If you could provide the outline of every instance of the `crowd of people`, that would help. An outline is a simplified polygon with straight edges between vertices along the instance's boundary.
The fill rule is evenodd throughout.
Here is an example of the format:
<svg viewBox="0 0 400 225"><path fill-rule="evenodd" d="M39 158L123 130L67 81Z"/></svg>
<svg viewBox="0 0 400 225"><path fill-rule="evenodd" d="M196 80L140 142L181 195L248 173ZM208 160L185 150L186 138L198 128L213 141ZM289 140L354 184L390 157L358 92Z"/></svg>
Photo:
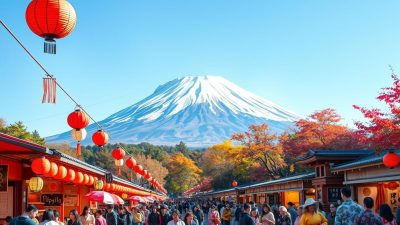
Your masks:
<svg viewBox="0 0 400 225"><path fill-rule="evenodd" d="M58 211L50 209L46 209L38 219L38 210L35 206L31 205L27 207L26 212L22 215L13 219L8 217L8 225L393 225L400 224L400 202L395 216L388 204L381 204L377 213L374 212L374 200L369 197L363 198L363 207L351 199L351 189L345 187L341 189L341 197L343 201L339 204L335 203L330 204L329 211L325 212L321 204L310 197L301 205L297 206L290 201L287 206L279 205L271 205L266 204L258 205L253 202L239 204L232 202L227 202L211 201L199 199L193 200L185 200L162 202L157 202L149 205L141 204L131 208L123 205L108 205L101 209L93 210L88 207L84 207L80 215L77 210L71 210L68 217L62 222Z"/></svg>

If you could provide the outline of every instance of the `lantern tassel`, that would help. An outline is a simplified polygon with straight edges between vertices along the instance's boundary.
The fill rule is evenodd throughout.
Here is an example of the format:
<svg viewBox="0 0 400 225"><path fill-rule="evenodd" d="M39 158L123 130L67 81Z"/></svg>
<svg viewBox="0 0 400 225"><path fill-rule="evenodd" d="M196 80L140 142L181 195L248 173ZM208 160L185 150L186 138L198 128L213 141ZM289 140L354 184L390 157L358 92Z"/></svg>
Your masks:
<svg viewBox="0 0 400 225"><path fill-rule="evenodd" d="M118 176L122 175L121 174L121 170L119 166L118 168Z"/></svg>
<svg viewBox="0 0 400 225"><path fill-rule="evenodd" d="M49 76L43 78L43 90L42 103L51 103L55 104L56 102L56 84L57 86L56 79L54 78Z"/></svg>
<svg viewBox="0 0 400 225"><path fill-rule="evenodd" d="M49 37L46 37L44 43L44 53L52 54L56 54L56 42L53 38Z"/></svg>
<svg viewBox="0 0 400 225"><path fill-rule="evenodd" d="M76 155L79 156L81 155L81 146L79 141L77 144L76 151Z"/></svg>

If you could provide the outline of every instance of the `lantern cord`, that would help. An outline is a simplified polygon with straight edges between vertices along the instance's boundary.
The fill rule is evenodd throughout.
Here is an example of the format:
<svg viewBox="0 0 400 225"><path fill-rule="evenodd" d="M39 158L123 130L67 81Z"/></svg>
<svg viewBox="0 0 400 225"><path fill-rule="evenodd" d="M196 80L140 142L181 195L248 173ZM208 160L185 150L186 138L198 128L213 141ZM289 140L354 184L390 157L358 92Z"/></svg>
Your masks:
<svg viewBox="0 0 400 225"><path fill-rule="evenodd" d="M2 25L8 32L18 43L25 51L36 63L45 73L47 77L54 78L54 76L49 73L45 68L32 54L22 43L16 36L0 18L0 22ZM89 113L80 105L78 103L59 83L60 82L55 81L56 85L66 94L68 98L70 98L76 105L78 107L87 114L92 121L99 127L97 128L103 129L103 127L95 120L91 117Z"/></svg>
<svg viewBox="0 0 400 225"><path fill-rule="evenodd" d="M56 81L54 76L49 73L46 69L33 55L23 44L16 36L8 27L3 21L1 18L0 21L1 24L15 40L24 50L36 63L45 73L47 77L52 78L57 86L66 94L69 99L75 103L78 108L79 108L88 115L89 118L96 124L99 129L104 130L104 128L87 112L71 95ZM117 143L117 146L121 148L120 144ZM127 154L131 156L133 155Z"/></svg>

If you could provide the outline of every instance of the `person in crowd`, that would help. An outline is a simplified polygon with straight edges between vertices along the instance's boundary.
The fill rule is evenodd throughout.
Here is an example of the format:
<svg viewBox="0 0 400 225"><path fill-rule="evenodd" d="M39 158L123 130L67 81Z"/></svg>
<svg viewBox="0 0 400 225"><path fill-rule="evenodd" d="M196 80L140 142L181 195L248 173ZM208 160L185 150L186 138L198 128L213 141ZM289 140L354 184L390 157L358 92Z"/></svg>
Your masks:
<svg viewBox="0 0 400 225"><path fill-rule="evenodd" d="M185 225L197 225L199 224L195 221L197 220L194 220L194 216L192 212L188 211L190 212L187 212L184 218L184 221Z"/></svg>
<svg viewBox="0 0 400 225"><path fill-rule="evenodd" d="M327 214L326 217L328 221L328 225L334 225L335 223L336 211L337 207L337 203L331 203L330 206L330 213Z"/></svg>
<svg viewBox="0 0 400 225"><path fill-rule="evenodd" d="M279 217L277 218L276 225L292 225L291 217L290 214L285 206L280 206L279 209Z"/></svg>
<svg viewBox="0 0 400 225"><path fill-rule="evenodd" d="M290 214L292 222L292 225L293 225L297 217L298 216L296 211L295 204L292 202L288 202L288 211Z"/></svg>
<svg viewBox="0 0 400 225"><path fill-rule="evenodd" d="M240 217L239 221L239 225L256 225L250 216L250 214L251 206L249 204L245 203L243 206L243 212L241 216Z"/></svg>
<svg viewBox="0 0 400 225"><path fill-rule="evenodd" d="M275 225L275 218L272 212L271 213L271 208L268 204L264 204L262 210L260 221L262 225Z"/></svg>
<svg viewBox="0 0 400 225"><path fill-rule="evenodd" d="M201 210L199 205L196 205L193 207L193 211L194 215L196 218L199 224L199 225L203 225L204 218L204 214L202 210Z"/></svg>
<svg viewBox="0 0 400 225"><path fill-rule="evenodd" d="M385 203L383 204L381 204L379 208L379 214L382 219L384 225L396 225L396 221L389 205Z"/></svg>
<svg viewBox="0 0 400 225"><path fill-rule="evenodd" d="M11 216L7 216L5 219L6 225L9 225L13 218Z"/></svg>
<svg viewBox="0 0 400 225"><path fill-rule="evenodd" d="M180 215L178 210L174 209L173 211L172 209L172 220L168 222L168 224L166 225L185 225L184 221L183 221L180 219Z"/></svg>
<svg viewBox="0 0 400 225"><path fill-rule="evenodd" d="M151 212L147 209L147 205L143 205L141 209L142 214L143 216L142 221L143 223L141 224L145 225L148 225L148 217L150 213Z"/></svg>
<svg viewBox="0 0 400 225"><path fill-rule="evenodd" d="M278 219L280 215L279 210L279 206L275 204L272 208L272 211L274 215L276 221Z"/></svg>
<svg viewBox="0 0 400 225"><path fill-rule="evenodd" d="M37 207L33 205L29 205L26 209L24 213L20 216L16 217L15 218L11 220L10 225L37 225L34 221L33 219L37 217L38 213L38 211Z"/></svg>
<svg viewBox="0 0 400 225"><path fill-rule="evenodd" d="M207 224L212 225L217 225L221 223L220 215L219 214L217 210L217 207L214 205L211 206L211 211L209 215L209 223Z"/></svg>
<svg viewBox="0 0 400 225"><path fill-rule="evenodd" d="M301 218L303 214L304 208L303 210L303 205L301 205L297 207L297 215L299 216L297 216L295 221L294 224L295 225L300 225Z"/></svg>
<svg viewBox="0 0 400 225"><path fill-rule="evenodd" d="M351 194L352 196L351 189L348 187L343 187L341 190L341 197L343 200L342 204L337 208L336 213L335 221L335 225L353 225L354 223L355 218L359 215L364 211L362 207L351 199Z"/></svg>
<svg viewBox="0 0 400 225"><path fill-rule="evenodd" d="M223 208L222 217L222 225L230 225L231 217L232 217L232 213L230 207L229 203L228 205L227 203L225 208Z"/></svg>
<svg viewBox="0 0 400 225"><path fill-rule="evenodd" d="M235 222L235 213L237 208L237 204L235 203L234 202L231 206L231 225L236 225Z"/></svg>
<svg viewBox="0 0 400 225"><path fill-rule="evenodd" d="M54 217L54 221L59 225L64 225L64 223L60 221L60 214L57 210L53 210Z"/></svg>
<svg viewBox="0 0 400 225"><path fill-rule="evenodd" d="M303 210L304 209L303 215L301 217L300 221L300 225L317 225L315 224L323 225L327 225L328 222L326 218L319 212L318 212L316 204L318 203L312 198L308 198L305 202L304 206Z"/></svg>
<svg viewBox="0 0 400 225"><path fill-rule="evenodd" d="M142 216L143 216L141 212L140 212L138 207L133 207L132 209L133 225L141 225L142 221L143 221Z"/></svg>
<svg viewBox="0 0 400 225"><path fill-rule="evenodd" d="M70 220L69 220L67 225L82 225L82 223L80 219L80 217L77 210L75 209L73 210L71 210L69 216Z"/></svg>
<svg viewBox="0 0 400 225"><path fill-rule="evenodd" d="M148 221L148 225L160 225L161 219L159 213L157 211L157 207L155 206L153 206L151 210L151 213L149 214Z"/></svg>
<svg viewBox="0 0 400 225"><path fill-rule="evenodd" d="M107 210L106 219L107 225L117 225L118 221L117 219L118 217L115 211L114 212L114 208L113 205L107 205Z"/></svg>
<svg viewBox="0 0 400 225"><path fill-rule="evenodd" d="M381 218L376 214L373 211L374 204L374 200L370 197L366 197L363 201L365 210L359 215L355 218L354 224L357 225L383 225L382 222Z"/></svg>
<svg viewBox="0 0 400 225"><path fill-rule="evenodd" d="M53 210L49 209L47 209L43 212L42 221L42 222L38 224L41 225L58 225L55 221L54 214Z"/></svg>
<svg viewBox="0 0 400 225"><path fill-rule="evenodd" d="M99 209L99 210L96 211L95 216L95 225L107 225L106 219L103 216L103 211Z"/></svg>
<svg viewBox="0 0 400 225"><path fill-rule="evenodd" d="M399 196L397 203L396 218L396 223L399 225L400 225L400 198Z"/></svg>
<svg viewBox="0 0 400 225"><path fill-rule="evenodd" d="M95 223L95 219L93 215L91 214L88 206L85 206L83 209L81 216L80 214L80 219L82 223L82 225L94 225Z"/></svg>
<svg viewBox="0 0 400 225"><path fill-rule="evenodd" d="M234 215L235 219L234 217L234 225L238 225L239 224L239 220L243 212L242 208L243 207L239 204L236 209Z"/></svg>
<svg viewBox="0 0 400 225"><path fill-rule="evenodd" d="M119 206L118 210L117 225L129 225L131 224L127 224L127 215L125 211L125 208L123 206Z"/></svg>
<svg viewBox="0 0 400 225"><path fill-rule="evenodd" d="M259 217L257 208L251 208L250 215L250 216L253 221L255 225L260 225L261 223L260 224L260 219Z"/></svg>
<svg viewBox="0 0 400 225"><path fill-rule="evenodd" d="M160 209L161 214L160 215L161 221L161 225L167 225L169 221L173 220L172 219L170 215L167 211L167 206L164 204L163 204Z"/></svg>
<svg viewBox="0 0 400 225"><path fill-rule="evenodd" d="M323 208L323 203L322 202L318 202L317 207L318 205L318 211L326 218L327 217L326 213Z"/></svg>
<svg viewBox="0 0 400 225"><path fill-rule="evenodd" d="M126 215L126 224L128 225L132 225L132 214L129 210L129 206L124 206L125 210L124 211Z"/></svg>

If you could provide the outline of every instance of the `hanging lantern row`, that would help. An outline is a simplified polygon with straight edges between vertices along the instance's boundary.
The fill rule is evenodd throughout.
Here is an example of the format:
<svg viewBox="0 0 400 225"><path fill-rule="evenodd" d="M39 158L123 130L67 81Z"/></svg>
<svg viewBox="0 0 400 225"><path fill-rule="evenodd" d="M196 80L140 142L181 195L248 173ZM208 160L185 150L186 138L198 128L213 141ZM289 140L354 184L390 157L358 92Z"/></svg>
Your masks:
<svg viewBox="0 0 400 225"><path fill-rule="evenodd" d="M114 192L125 192L131 194L144 195L148 195L148 192L135 189L116 184L106 184L101 180L94 176L69 168L62 165L58 165L44 157L42 157L33 159L31 166L32 170L37 176L33 177L29 180L29 187L32 192L40 192L43 187L43 180L40 176L62 180L66 182L70 182L75 184L92 186L97 190L102 190ZM132 163L132 159L128 161Z"/></svg>
<svg viewBox="0 0 400 225"><path fill-rule="evenodd" d="M90 121L89 116L85 112L78 108L73 112L68 115L67 121L68 125L72 128L72 138L77 141L76 154L78 157L81 153L81 149L80 142L85 139L87 134L85 129L88 125ZM151 176L151 173L144 169L143 166L137 164L136 160L131 156L126 160L126 165L131 171L131 181L132 179L132 171L135 171L138 181L143 177L152 185L164 193L166 191L158 183L154 182L149 182L154 180ZM121 174L121 168L124 164L124 158L126 154L125 150L119 147L112 151L112 156L114 160L115 165L118 167L118 171L117 175L120 176ZM107 144L109 140L108 134L103 130L97 130L92 136L92 140L95 145L101 147Z"/></svg>
<svg viewBox="0 0 400 225"><path fill-rule="evenodd" d="M98 178L79 171L77 172L71 168L67 168L62 165L58 165L55 163L50 161L44 157L40 157L42 158L37 158L32 161L31 167L33 172L37 175L64 181L73 183L77 184L88 185L93 185ZM36 182L37 184L37 179L36 181L32 181L33 183ZM38 191L37 187L34 191Z"/></svg>

